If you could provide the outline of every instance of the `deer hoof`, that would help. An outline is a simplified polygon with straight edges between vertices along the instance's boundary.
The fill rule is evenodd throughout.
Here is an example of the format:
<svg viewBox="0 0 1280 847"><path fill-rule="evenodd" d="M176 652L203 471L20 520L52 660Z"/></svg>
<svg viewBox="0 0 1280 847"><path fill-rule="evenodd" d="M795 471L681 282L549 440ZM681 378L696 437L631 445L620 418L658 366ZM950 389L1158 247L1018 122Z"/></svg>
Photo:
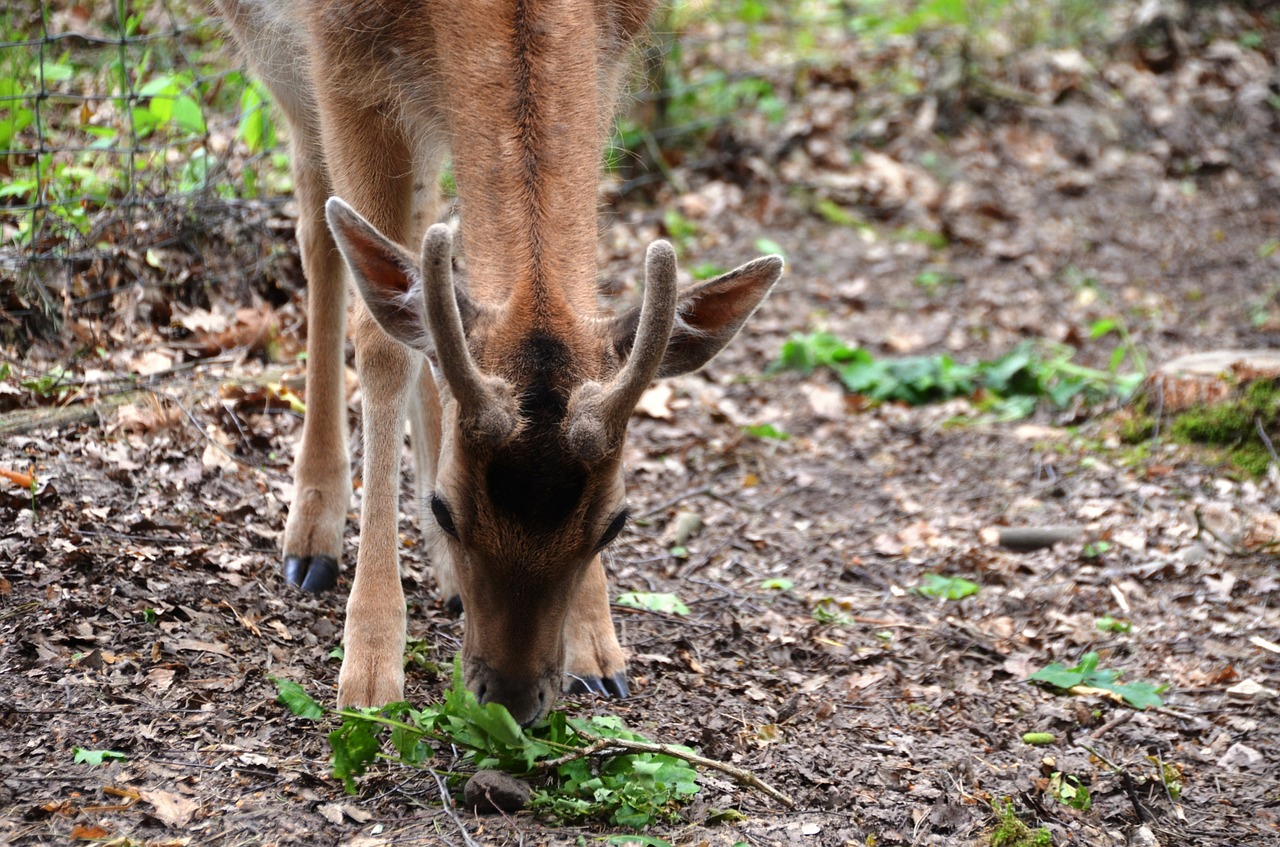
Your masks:
<svg viewBox="0 0 1280 847"><path fill-rule="evenodd" d="M459 594L455 594L444 600L444 607L446 611L453 615L460 615L464 609L463 600Z"/></svg>
<svg viewBox="0 0 1280 847"><path fill-rule="evenodd" d="M623 699L629 696L629 687L626 680L626 672L619 672L613 675L602 678L597 676L581 676L571 675L567 691L572 694L578 694L589 693L612 698Z"/></svg>
<svg viewBox="0 0 1280 847"><path fill-rule="evenodd" d="M334 558L326 555L308 556L290 556L285 557L283 565L283 574L287 583L310 593L320 593L333 588L337 584L338 564Z"/></svg>

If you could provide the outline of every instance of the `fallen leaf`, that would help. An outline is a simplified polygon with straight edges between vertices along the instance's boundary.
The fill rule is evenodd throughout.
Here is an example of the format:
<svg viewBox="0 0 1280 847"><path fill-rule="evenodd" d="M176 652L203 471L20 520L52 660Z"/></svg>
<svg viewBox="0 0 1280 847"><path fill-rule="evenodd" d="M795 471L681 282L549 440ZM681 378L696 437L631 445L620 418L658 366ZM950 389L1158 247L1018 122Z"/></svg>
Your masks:
<svg viewBox="0 0 1280 847"><path fill-rule="evenodd" d="M673 394L673 389L665 383L658 383L645 391L641 396L636 407L636 411L651 418L668 420L674 417L668 404Z"/></svg>
<svg viewBox="0 0 1280 847"><path fill-rule="evenodd" d="M194 639L180 639L171 645L172 649L178 652L206 652L228 658L232 657L230 651L224 644L202 641Z"/></svg>
<svg viewBox="0 0 1280 847"><path fill-rule="evenodd" d="M170 370L174 363L172 357L157 350L150 350L135 356L130 362L130 370L140 375L152 375Z"/></svg>
<svg viewBox="0 0 1280 847"><path fill-rule="evenodd" d="M191 820L199 809L199 803L192 799L161 790L141 792L142 799L152 805L155 809L155 817L167 826L179 829L185 827Z"/></svg>
<svg viewBox="0 0 1280 847"><path fill-rule="evenodd" d="M110 831L99 825L86 826L77 824L72 828L70 836L73 840L81 840L92 841L106 838Z"/></svg>

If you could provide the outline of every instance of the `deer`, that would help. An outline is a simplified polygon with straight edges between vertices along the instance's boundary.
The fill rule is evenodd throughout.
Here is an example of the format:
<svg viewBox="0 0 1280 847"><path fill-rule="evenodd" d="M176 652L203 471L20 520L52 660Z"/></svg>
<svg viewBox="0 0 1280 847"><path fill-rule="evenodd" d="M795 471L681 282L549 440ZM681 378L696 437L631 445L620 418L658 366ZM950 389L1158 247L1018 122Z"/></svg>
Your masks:
<svg viewBox="0 0 1280 847"><path fill-rule="evenodd" d="M294 463L294 493L282 539L284 583L316 594L336 587L352 486L343 380L349 287L351 328L362 398L363 459L359 546L347 604L337 701L340 706L380 706L403 699L407 613L398 557L398 497L406 421L418 488L421 531L443 601L464 613L462 652L464 682L481 703L498 702L524 727L542 718L563 690L627 698L626 658L613 626L602 553L628 522L622 454L630 417L651 380L696 371L729 343L782 275L781 257L761 257L715 279L679 287L674 249L659 239L646 250L641 304L615 315L600 309L596 267L597 197L604 151L631 50L647 27L656 0L215 0L256 77L268 88L287 125L298 217L296 234L307 285L306 411ZM446 154L453 164L464 272L454 273L454 230L440 222L439 176Z"/></svg>

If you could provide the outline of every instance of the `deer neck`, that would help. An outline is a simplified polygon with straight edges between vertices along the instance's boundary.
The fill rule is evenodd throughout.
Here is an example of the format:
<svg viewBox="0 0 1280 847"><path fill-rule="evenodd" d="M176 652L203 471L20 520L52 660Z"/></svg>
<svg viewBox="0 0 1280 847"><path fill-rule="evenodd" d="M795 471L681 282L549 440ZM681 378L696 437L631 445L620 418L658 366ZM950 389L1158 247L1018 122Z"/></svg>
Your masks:
<svg viewBox="0 0 1280 847"><path fill-rule="evenodd" d="M472 291L479 298L507 303L508 310L557 335L595 310L596 189L604 121L595 17L592 5L582 0L517 0L493 3L483 13L442 3L438 34L449 46L450 60L442 70L452 152Z"/></svg>

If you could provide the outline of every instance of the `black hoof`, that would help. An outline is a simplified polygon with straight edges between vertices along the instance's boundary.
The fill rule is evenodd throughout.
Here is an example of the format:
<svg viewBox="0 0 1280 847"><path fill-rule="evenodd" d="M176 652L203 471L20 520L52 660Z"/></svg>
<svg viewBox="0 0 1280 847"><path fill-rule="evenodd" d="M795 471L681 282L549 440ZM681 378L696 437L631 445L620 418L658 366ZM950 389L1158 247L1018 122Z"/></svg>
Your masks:
<svg viewBox="0 0 1280 847"><path fill-rule="evenodd" d="M629 688L624 670L614 675L603 680L604 687L610 696L619 699L624 699L630 696Z"/></svg>
<svg viewBox="0 0 1280 847"><path fill-rule="evenodd" d="M283 565L283 574L287 583L308 592L319 593L333 588L337 584L338 564L333 557L319 555L314 557L286 556Z"/></svg>
<svg viewBox="0 0 1280 847"><path fill-rule="evenodd" d="M626 680L625 672L620 672L612 676L602 679L596 676L570 676L568 690L569 694L581 694L588 693L611 698L625 698L629 696L629 690Z"/></svg>
<svg viewBox="0 0 1280 847"><path fill-rule="evenodd" d="M455 594L446 599L444 603L444 607L450 614L459 615L463 612L463 602L460 595Z"/></svg>

